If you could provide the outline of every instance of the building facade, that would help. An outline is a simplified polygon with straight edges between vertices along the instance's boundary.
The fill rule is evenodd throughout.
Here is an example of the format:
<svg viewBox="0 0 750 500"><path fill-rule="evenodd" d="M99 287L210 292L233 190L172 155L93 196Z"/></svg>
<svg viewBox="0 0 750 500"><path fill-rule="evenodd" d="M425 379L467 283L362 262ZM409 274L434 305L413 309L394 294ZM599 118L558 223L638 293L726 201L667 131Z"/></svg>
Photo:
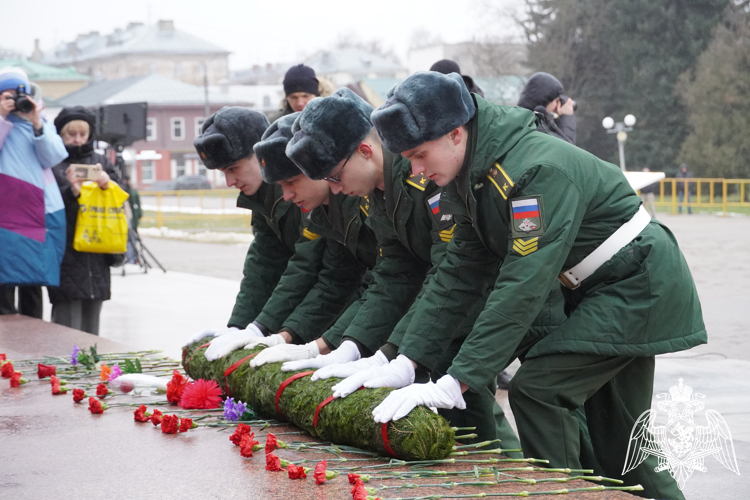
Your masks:
<svg viewBox="0 0 750 500"><path fill-rule="evenodd" d="M147 26L142 23L129 23L125 29L118 29L105 36L96 31L80 35L73 41L60 44L54 49L41 55L40 62L53 66L72 66L79 72L97 80L109 80L151 74L157 74L195 85L203 85L206 71L209 85L215 85L229 77L228 64L229 51L177 28L172 20L160 20L157 24Z"/></svg>

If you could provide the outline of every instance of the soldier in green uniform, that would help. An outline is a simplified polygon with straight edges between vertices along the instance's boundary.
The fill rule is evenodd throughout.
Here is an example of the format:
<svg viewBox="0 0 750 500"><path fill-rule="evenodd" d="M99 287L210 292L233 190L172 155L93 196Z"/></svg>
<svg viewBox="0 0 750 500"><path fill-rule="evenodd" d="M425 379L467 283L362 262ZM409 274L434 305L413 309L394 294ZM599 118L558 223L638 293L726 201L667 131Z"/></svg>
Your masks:
<svg viewBox="0 0 750 500"><path fill-rule="evenodd" d="M532 346L510 386L510 400L525 453L531 456L548 459L553 467L581 468L581 445L575 412L583 407L598 465L597 473L644 486L644 496L683 499L671 475L655 472L656 457L647 458L641 466L622 477L631 429L641 413L651 407L655 355L687 349L707 341L700 305L690 271L670 230L648 215L619 169L572 145L537 131L534 115L525 109L495 105L465 91L458 74L417 73L390 91L386 103L373 113L373 120L386 147L411 159L413 172L423 173L444 187L441 202L452 207L457 226L445 258L421 300L399 352L416 361L440 355L441 346L433 340L435 333L461 320L485 283L495 283L485 308L445 376L433 384L415 384L392 392L372 413L378 423L404 417L414 406L461 407L466 389L481 389L507 362L524 338L548 291L557 279L562 283L568 320ZM501 259L499 275L488 270Z"/></svg>
<svg viewBox="0 0 750 500"><path fill-rule="evenodd" d="M440 187L422 175L412 175L409 161L384 149L369 117L373 108L348 89L340 89L331 97L313 102L294 125L296 132L286 152L306 175L305 179L327 179L334 193L367 194L370 201L368 222L378 235L379 255L374 271L374 284L361 299L361 306L353 317L347 313L322 339L333 347L343 340L342 346L331 354L283 364L282 370L325 367L314 374L315 379L351 375L358 365L384 366L397 356L398 344L412 317L414 307L408 308L428 283L444 256L455 226L452 216L439 205ZM455 426L472 426L481 423L478 441L501 438L505 448L518 448L520 444L495 400L495 388L493 380L482 393L476 393L465 411L447 410L446 415ZM469 318L452 333L456 338L447 356L430 361L412 374L416 379L426 381L430 375L442 375L463 340L470 331L474 318ZM277 347L266 351L269 360L278 361L303 358L288 355L284 348ZM335 396L344 398L362 384L337 386ZM259 356L256 366L267 359ZM475 309L477 314L483 309L480 304ZM295 183L299 175L289 179ZM280 354L273 357L275 348ZM350 365L338 364L349 361Z"/></svg>
<svg viewBox="0 0 750 500"><path fill-rule="evenodd" d="M324 242L323 267L314 286L307 292L305 298L284 320L278 334L248 342L245 349L261 343L271 347L258 356L262 361L271 353L285 352L299 356L313 357L322 352L330 352L330 346L319 338L333 322L329 320L333 310L337 318L345 308L348 315L355 304L351 301L359 297L367 271L375 265L376 247L374 233L365 223L367 201L360 198L332 197L326 181L307 179L285 153L286 146L292 135L291 126L300 113L294 113L281 118L268 128L261 139L254 147L264 181L270 185L281 186L285 201L298 205L303 211L303 234ZM296 285L294 281L281 283L268 303L274 303L279 288ZM258 316L258 322L265 322L265 311ZM342 302L343 291L350 300ZM279 295L286 301L286 294Z"/></svg>
<svg viewBox="0 0 750 500"><path fill-rule="evenodd" d="M203 124L200 136L195 139L194 146L208 169L220 169L225 173L228 187L235 186L242 190L236 205L253 211L252 225L255 238L248 251L244 268L244 274L227 330L205 330L190 338L189 343L205 337L214 337L205 355L215 359L245 345L254 338L261 338L280 329L282 321L291 314L318 280L318 276L325 267L324 256L325 242L312 233L301 232L301 210L283 199L283 194L278 185L263 183L257 159L253 153L253 145L258 142L269 123L263 114L243 108L224 108L212 116ZM321 321L332 322L344 306L350 301L351 287L338 286L333 288L341 304L339 311L329 310ZM341 284L353 281L349 274L352 266L328 265Z"/></svg>

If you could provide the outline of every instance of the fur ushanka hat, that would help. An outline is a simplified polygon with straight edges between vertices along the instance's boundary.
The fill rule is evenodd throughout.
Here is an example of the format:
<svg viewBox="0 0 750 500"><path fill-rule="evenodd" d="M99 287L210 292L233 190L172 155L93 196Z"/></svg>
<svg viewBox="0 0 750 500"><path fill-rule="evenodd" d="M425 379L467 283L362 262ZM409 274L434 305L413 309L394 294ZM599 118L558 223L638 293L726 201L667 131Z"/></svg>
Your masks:
<svg viewBox="0 0 750 500"><path fill-rule="evenodd" d="M476 112L476 106L461 76L456 73L445 75L435 72L418 72L389 90L386 102L372 113L372 121L378 132L385 147L393 153L401 153L427 142L435 140L456 128L469 122Z"/></svg>
<svg viewBox="0 0 750 500"><path fill-rule="evenodd" d="M273 183L292 178L302 173L295 163L286 156L285 149L292 136L292 125L301 113L297 112L281 117L270 126L264 133L260 142L256 143L253 149L259 162L262 176L265 182Z"/></svg>
<svg viewBox="0 0 750 500"><path fill-rule="evenodd" d="M253 147L261 138L264 132L270 124L266 116L259 112L240 107L224 107L206 120L202 126L200 136L196 137L193 142L195 148L205 166L209 169L218 169L227 167L244 158L252 156L253 152Z"/></svg>
<svg viewBox="0 0 750 500"><path fill-rule="evenodd" d="M370 116L374 108L348 88L341 88L328 97L315 99L309 102L292 126L293 137L287 145L286 154L310 179L319 180L329 175L338 163L350 156L371 131L373 126Z"/></svg>

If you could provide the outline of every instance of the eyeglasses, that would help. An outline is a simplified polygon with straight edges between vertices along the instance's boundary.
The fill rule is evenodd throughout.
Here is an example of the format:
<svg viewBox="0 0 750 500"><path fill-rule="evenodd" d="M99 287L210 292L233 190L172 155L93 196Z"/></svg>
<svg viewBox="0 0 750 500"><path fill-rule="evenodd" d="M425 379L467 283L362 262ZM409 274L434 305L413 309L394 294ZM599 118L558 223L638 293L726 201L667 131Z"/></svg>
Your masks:
<svg viewBox="0 0 750 500"><path fill-rule="evenodd" d="M353 155L356 150L355 148L355 151L350 154L350 155L344 163L341 168L336 175L329 176L327 177L323 177L323 181L324 180L331 183L338 184L341 182L340 176L343 171L344 168Z"/></svg>

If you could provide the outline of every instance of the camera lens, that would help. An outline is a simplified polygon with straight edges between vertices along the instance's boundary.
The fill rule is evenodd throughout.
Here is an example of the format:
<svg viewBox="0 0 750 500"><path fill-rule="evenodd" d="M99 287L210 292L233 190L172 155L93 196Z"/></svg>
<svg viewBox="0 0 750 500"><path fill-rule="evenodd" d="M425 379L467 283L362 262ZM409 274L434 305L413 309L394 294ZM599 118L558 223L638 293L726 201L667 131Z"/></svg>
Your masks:
<svg viewBox="0 0 750 500"><path fill-rule="evenodd" d="M24 96L18 96L15 100L15 110L21 113L27 113L31 112L34 108L33 104L28 97Z"/></svg>

